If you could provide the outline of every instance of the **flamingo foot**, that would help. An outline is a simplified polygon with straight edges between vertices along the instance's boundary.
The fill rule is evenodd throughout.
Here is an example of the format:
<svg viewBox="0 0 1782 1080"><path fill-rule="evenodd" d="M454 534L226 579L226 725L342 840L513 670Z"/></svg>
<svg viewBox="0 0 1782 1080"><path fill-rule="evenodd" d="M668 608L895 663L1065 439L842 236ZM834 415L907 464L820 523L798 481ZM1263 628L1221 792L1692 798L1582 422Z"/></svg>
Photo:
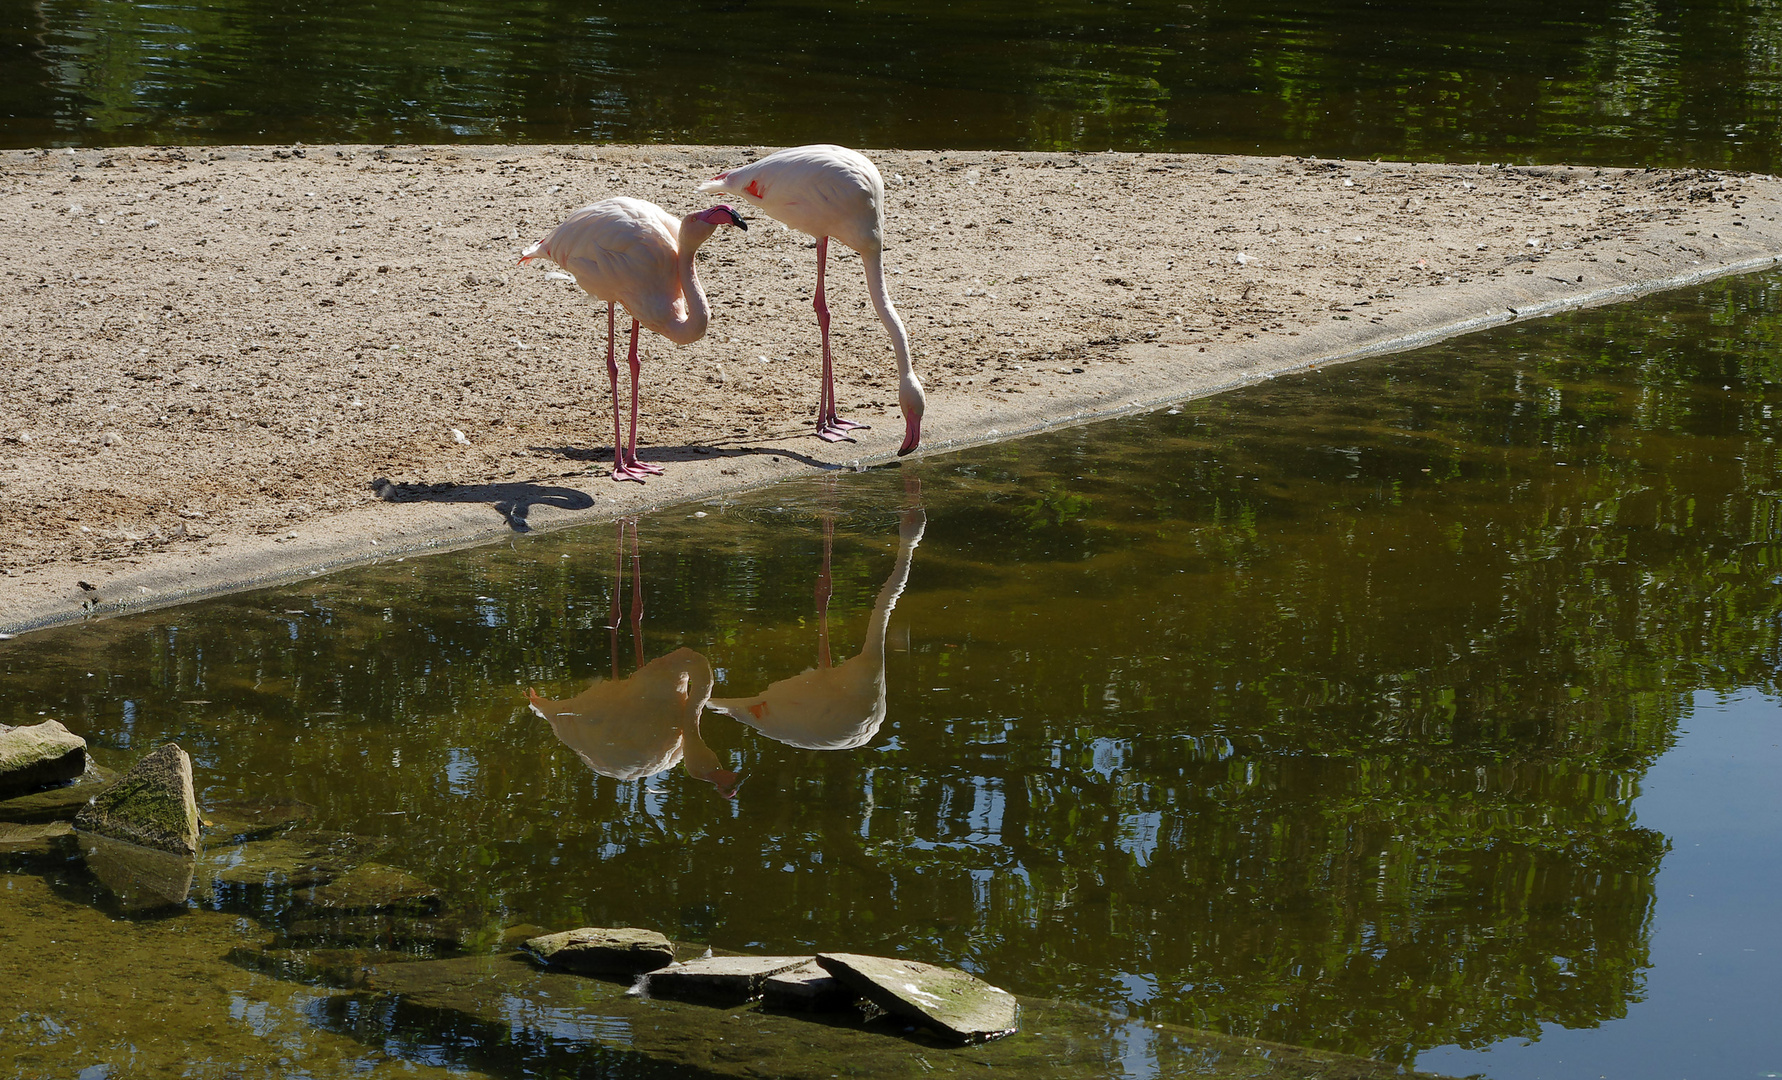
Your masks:
<svg viewBox="0 0 1782 1080"><path fill-rule="evenodd" d="M828 426L845 431L857 429L871 430L871 425L841 418L837 416L831 416Z"/></svg>
<svg viewBox="0 0 1782 1080"><path fill-rule="evenodd" d="M827 423L819 426L816 433L819 438L827 442L857 442L857 440L850 436L842 429Z"/></svg>
<svg viewBox="0 0 1782 1080"><path fill-rule="evenodd" d="M644 473L625 465L615 464L611 472L611 479L615 482L633 481L641 484L647 482Z"/></svg>
<svg viewBox="0 0 1782 1080"><path fill-rule="evenodd" d="M646 462L632 456L626 463L627 469L637 474L664 475L665 469L652 463Z"/></svg>

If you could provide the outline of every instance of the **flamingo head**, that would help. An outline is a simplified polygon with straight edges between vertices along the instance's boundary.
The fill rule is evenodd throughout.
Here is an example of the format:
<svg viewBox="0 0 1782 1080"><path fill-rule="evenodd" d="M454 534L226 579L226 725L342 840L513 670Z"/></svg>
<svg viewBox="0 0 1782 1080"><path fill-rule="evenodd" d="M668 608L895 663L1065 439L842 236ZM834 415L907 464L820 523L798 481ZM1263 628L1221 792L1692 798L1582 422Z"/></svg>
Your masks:
<svg viewBox="0 0 1782 1080"><path fill-rule="evenodd" d="M744 778L732 770L718 769L701 778L711 783L722 797L728 800L734 800Z"/></svg>
<svg viewBox="0 0 1782 1080"><path fill-rule="evenodd" d="M713 225L732 225L747 232L747 225L734 208L727 204L720 204L696 215L700 220Z"/></svg>
<svg viewBox="0 0 1782 1080"><path fill-rule="evenodd" d="M921 436L921 423L925 408L925 398L920 381L912 371L901 380L899 390L900 407L906 424L906 436L898 451L899 456L907 455L917 449Z"/></svg>

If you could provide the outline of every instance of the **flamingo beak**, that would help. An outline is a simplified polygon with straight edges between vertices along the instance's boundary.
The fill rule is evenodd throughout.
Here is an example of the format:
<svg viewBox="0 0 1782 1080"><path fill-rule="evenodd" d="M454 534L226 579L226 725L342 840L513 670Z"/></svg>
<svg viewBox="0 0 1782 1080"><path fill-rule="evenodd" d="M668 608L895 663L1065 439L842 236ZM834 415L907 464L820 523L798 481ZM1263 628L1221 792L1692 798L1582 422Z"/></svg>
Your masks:
<svg viewBox="0 0 1782 1080"><path fill-rule="evenodd" d="M731 224L743 231L747 232L748 228L746 221L731 207L725 206L723 208L729 216Z"/></svg>
<svg viewBox="0 0 1782 1080"><path fill-rule="evenodd" d="M898 452L898 456L905 456L917 449L920 442L920 436L921 416L906 413L906 437Z"/></svg>

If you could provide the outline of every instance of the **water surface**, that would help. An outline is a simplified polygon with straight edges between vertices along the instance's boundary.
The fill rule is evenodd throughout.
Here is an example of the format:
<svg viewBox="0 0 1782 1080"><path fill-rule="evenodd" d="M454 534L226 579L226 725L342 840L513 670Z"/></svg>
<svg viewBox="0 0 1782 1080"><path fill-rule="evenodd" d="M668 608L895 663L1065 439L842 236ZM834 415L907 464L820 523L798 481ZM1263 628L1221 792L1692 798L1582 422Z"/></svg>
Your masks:
<svg viewBox="0 0 1782 1080"><path fill-rule="evenodd" d="M823 140L868 147L1202 151L1408 159L1704 166L1776 171L1782 135L1782 10L1742 0L1511 0L1499 3L1223 2L904 3L737 0L727 3L443 0L418 4L317 0L130 3L120 0L51 0L0 7L0 146L309 141L798 143Z"/></svg>
<svg viewBox="0 0 1782 1080"><path fill-rule="evenodd" d="M1764 770L1669 767L1671 761L1773 761L1782 583L1782 462L1777 461L1782 279L1752 278L1511 328L1392 358L1287 378L1155 415L7 642L0 653L0 721L63 720L109 764L176 738L196 759L201 801L302 799L319 807L318 825L390 839L385 859L439 885L470 928L462 947L496 949L503 930L638 924L735 949L892 952L963 966L1023 995L1064 998L1151 1019L1502 1077L1550 1076L1548 1060L1516 1049L1560 1045L1620 1076L1691 1075L1705 1045L1720 1075L1759 1075L1775 1066L1774 816L1739 818ZM826 641L833 667L866 680L828 719L747 722L707 709L696 723L674 701L710 689L739 718L816 663ZM528 689L548 702L580 698L589 724L632 733L626 763L566 736L528 707ZM79 862L11 864L14 883L49 874L62 895L103 901ZM96 1045L83 1003L56 1020L69 1034L32 1036L48 1061ZM1688 947L1739 961L1711 968L1728 1013L1686 1006L1706 977ZM632 711L599 705L622 682ZM1481 1060L1430 1053L1496 1047Z"/></svg>

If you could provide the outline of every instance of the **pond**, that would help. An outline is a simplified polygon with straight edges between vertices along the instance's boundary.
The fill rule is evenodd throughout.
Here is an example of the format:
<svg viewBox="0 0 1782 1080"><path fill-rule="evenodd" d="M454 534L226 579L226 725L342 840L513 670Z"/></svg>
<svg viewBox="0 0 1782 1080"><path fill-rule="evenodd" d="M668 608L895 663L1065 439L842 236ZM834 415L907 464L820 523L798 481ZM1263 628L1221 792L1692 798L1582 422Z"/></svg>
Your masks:
<svg viewBox="0 0 1782 1080"><path fill-rule="evenodd" d="M1781 279L1768 275L1490 332L1409 354L1313 372L1139 417L472 551L382 564L308 583L0 643L0 723L60 719L115 768L172 739L194 755L200 804L304 802L313 826L377 843L380 859L438 888L453 931L379 942L424 955L498 953L515 932L633 924L726 950L887 952L964 967L1017 994L1079 1002L1122 1016L1342 1051L1450 1074L1758 1077L1781 1071L1776 914L1782 820L1766 782L1782 764L1776 673L1782 650ZM276 1074L280 1054L317 1076L462 1069L530 1076L530 1067L447 1031L399 1039L330 1022L304 988L217 958L240 944L312 950L363 943L346 924L318 930L288 893L248 901L201 887L182 916L121 923L76 914L118 908L78 851L0 858L0 901L14 941L0 985L0 1073L46 1077L123 1059L145 1073L185 1053L184 1075ZM136 1000L158 1002L153 1026L119 1012ZM170 1025L204 1038L167 1050Z"/></svg>
<svg viewBox="0 0 1782 1080"><path fill-rule="evenodd" d="M420 5L331 0L181 0L145 5L119 0L49 0L8 6L0 21L0 147L240 142L645 142L794 144L824 140L865 147L1224 152L1423 160L1698 166L1777 171L1782 137L1782 9L1743 0L1513 0L1489 4L1459 2L1075 0L1055 4L768 0L589 3L578 0L438 0Z"/></svg>

